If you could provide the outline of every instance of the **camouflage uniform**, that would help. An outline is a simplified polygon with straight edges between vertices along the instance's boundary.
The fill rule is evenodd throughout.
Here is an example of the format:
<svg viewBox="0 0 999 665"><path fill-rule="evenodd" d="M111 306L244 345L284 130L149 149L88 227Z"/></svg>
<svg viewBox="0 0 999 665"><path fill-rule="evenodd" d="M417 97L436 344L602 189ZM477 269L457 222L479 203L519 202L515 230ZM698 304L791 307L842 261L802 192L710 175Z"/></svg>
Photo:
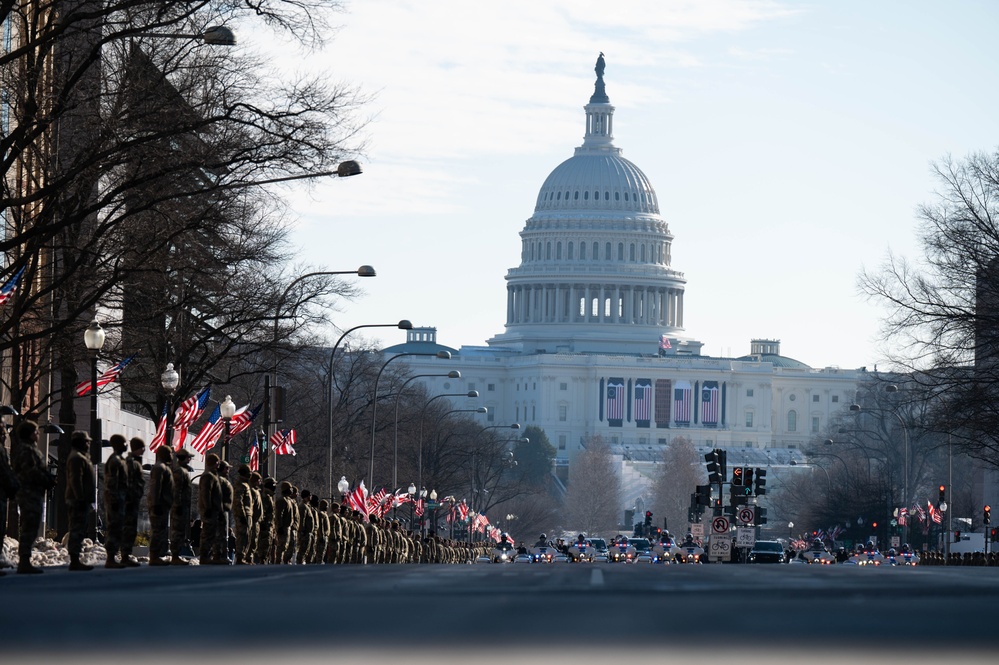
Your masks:
<svg viewBox="0 0 999 665"><path fill-rule="evenodd" d="M222 563L214 558L218 549L218 527L224 518L222 491L217 471L218 456L213 453L206 456L206 468L199 480L199 512L202 520L201 537L199 548L199 558L201 564Z"/></svg>
<svg viewBox="0 0 999 665"><path fill-rule="evenodd" d="M310 562L309 553L313 549L315 544L314 535L316 524L316 517L315 512L310 504L310 495L307 490L302 493L303 497L303 501L300 508L301 514L300 528L298 532L298 544L297 563L301 565Z"/></svg>
<svg viewBox="0 0 999 665"><path fill-rule="evenodd" d="M105 479L104 504L107 523L105 547L107 554L106 568L124 567L115 563L115 558L120 550L122 542L125 522L125 508L128 492L128 467L123 455L126 448L126 440L120 435L112 435L112 446L114 450L105 463Z"/></svg>
<svg viewBox="0 0 999 665"><path fill-rule="evenodd" d="M292 485L290 498L291 502L291 525L286 548L284 552L284 563L291 563L295 558L298 535L301 522L301 514L297 500L298 494L298 489Z"/></svg>
<svg viewBox="0 0 999 665"><path fill-rule="evenodd" d="M142 467L142 455L145 449L145 445L142 439L136 437L130 440L130 453L125 459L127 468L128 484L125 506L125 514L122 534L121 555L121 562L127 566L134 566L138 565L131 557L136 540L141 502L145 495L145 480Z"/></svg>
<svg viewBox="0 0 999 665"><path fill-rule="evenodd" d="M191 476L192 468L188 465L192 456L188 449L183 449L175 455L175 463L172 471L174 490L174 495L170 513L170 544L173 557L171 563L179 565L188 563L180 558L181 550L189 544L189 530L191 522L193 493Z"/></svg>
<svg viewBox="0 0 999 665"><path fill-rule="evenodd" d="M274 537L275 513L274 479L270 477L264 480L261 492L262 513L255 557L255 562L264 564L272 562L271 553Z"/></svg>
<svg viewBox="0 0 999 665"><path fill-rule="evenodd" d="M291 498L292 489L290 484L286 481L281 482L281 496L275 500L275 510L274 514L276 547L274 563L289 563L290 558L288 554L291 537L291 532L294 522L294 504Z"/></svg>
<svg viewBox="0 0 999 665"><path fill-rule="evenodd" d="M249 534L253 520L253 500L249 483L250 471L248 465L242 464L237 469L238 478L234 486L233 517L236 538L234 564L244 564L248 562L249 550Z"/></svg>
<svg viewBox="0 0 999 665"><path fill-rule="evenodd" d="M19 513L19 558L18 573L39 573L43 571L31 565L30 561L32 548L41 524L42 509L46 491L52 489L55 484L47 469L47 465L42 452L37 446L37 442L39 434L37 425L31 421L22 421L17 428L18 443L13 449L11 465L20 486L16 496Z"/></svg>
<svg viewBox="0 0 999 665"><path fill-rule="evenodd" d="M217 476L221 489L223 514L216 526L216 539L212 557L219 563L229 563L229 532L230 516L232 512L234 495L234 489L227 477L229 467L228 463L220 461Z"/></svg>
<svg viewBox="0 0 999 665"><path fill-rule="evenodd" d="M147 497L147 509L149 514L151 529L149 551L149 559L150 565L160 565L167 563L161 559L166 556L169 550L169 520L174 498L173 472L171 467L172 453L171 449L163 445L156 450L156 462L150 472L149 490Z"/></svg>
<svg viewBox="0 0 999 665"><path fill-rule="evenodd" d="M325 499L319 502L319 508L317 513L318 531L318 535L315 548L315 553L312 559L312 563L319 564L325 564L327 561L327 554L331 530L331 521L328 512L328 503Z"/></svg>
<svg viewBox="0 0 999 665"><path fill-rule="evenodd" d="M70 561L70 570L89 570L90 566L80 562L83 541L87 532L88 521L96 496L95 482L93 466L87 455L87 443L90 439L86 432L76 431L71 438L72 449L66 463L66 475L67 481L65 498L68 509L69 523L69 535L67 545Z"/></svg>
<svg viewBox="0 0 999 665"><path fill-rule="evenodd" d="M257 549L261 525L263 509L262 500L262 493L260 488L261 476L258 472L252 472L250 478L250 494L252 502L252 514L248 539L248 546L245 555L245 559L247 563L254 563L254 555Z"/></svg>
<svg viewBox="0 0 999 665"><path fill-rule="evenodd" d="M16 476L12 469L6 445L6 429L0 425L0 545L4 542L7 530L8 500L13 500L16 496L19 486ZM6 565L0 560L0 567Z"/></svg>

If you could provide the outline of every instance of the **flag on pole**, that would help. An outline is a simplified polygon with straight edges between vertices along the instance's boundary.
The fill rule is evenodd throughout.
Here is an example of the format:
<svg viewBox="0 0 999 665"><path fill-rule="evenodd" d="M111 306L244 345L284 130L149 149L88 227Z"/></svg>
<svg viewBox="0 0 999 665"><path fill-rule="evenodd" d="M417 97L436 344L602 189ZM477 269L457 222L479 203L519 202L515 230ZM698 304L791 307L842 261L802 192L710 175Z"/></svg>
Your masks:
<svg viewBox="0 0 999 665"><path fill-rule="evenodd" d="M230 436L235 436L243 432L248 429L262 408L262 403L253 409L249 409L248 405L241 408L236 412L230 422Z"/></svg>
<svg viewBox="0 0 999 665"><path fill-rule="evenodd" d="M357 511L363 515L366 521L369 521L367 505L367 491L362 480L354 491L348 495L347 499L348 503L352 509Z"/></svg>
<svg viewBox="0 0 999 665"><path fill-rule="evenodd" d="M659 342L659 347L660 353L671 349L672 347L669 338L665 335L661 335ZM659 355L663 355L662 353Z"/></svg>
<svg viewBox="0 0 999 665"><path fill-rule="evenodd" d="M293 447L296 442L296 434L294 429L282 429L276 431L270 438L270 443L272 448L272 452L277 455L297 455Z"/></svg>
<svg viewBox="0 0 999 665"><path fill-rule="evenodd" d="M416 517L423 517L425 510L425 505L423 497L416 499L414 506L414 513Z"/></svg>
<svg viewBox="0 0 999 665"><path fill-rule="evenodd" d="M619 378L612 378L608 380L606 402L607 416L608 420L623 420L625 405L624 387L623 379Z"/></svg>
<svg viewBox="0 0 999 665"><path fill-rule="evenodd" d="M251 443L249 457L249 467L252 473L253 472L259 471L259 450L258 441L255 436Z"/></svg>
<svg viewBox="0 0 999 665"><path fill-rule="evenodd" d="M188 429L194 425L203 413L210 398L211 391L209 386L207 386L197 394L186 399L179 405L175 411L173 428L177 433L178 445L182 446L187 434Z"/></svg>
<svg viewBox="0 0 999 665"><path fill-rule="evenodd" d="M16 272L0 289L0 306L4 305L7 301L11 299L17 287L19 280L25 271L26 265Z"/></svg>
<svg viewBox="0 0 999 665"><path fill-rule="evenodd" d="M468 519L469 508L464 498L457 507L460 518L463 521Z"/></svg>
<svg viewBox="0 0 999 665"><path fill-rule="evenodd" d="M202 428L202 429L192 442L191 447L202 455L206 454L208 450L212 448L218 440L224 430L224 422L221 418L219 406L216 406L210 415L208 420Z"/></svg>
<svg viewBox="0 0 999 665"><path fill-rule="evenodd" d="M123 369L134 359L136 354L132 354L107 370L97 378L97 386L98 392L105 386L118 380ZM76 396L81 397L90 393L92 388L92 381L86 380L77 385L76 390Z"/></svg>
<svg viewBox="0 0 999 665"><path fill-rule="evenodd" d="M166 404L164 404L163 411L155 433L151 440L148 448L150 452L154 452L160 447L166 444L166 428L168 413L168 408Z"/></svg>

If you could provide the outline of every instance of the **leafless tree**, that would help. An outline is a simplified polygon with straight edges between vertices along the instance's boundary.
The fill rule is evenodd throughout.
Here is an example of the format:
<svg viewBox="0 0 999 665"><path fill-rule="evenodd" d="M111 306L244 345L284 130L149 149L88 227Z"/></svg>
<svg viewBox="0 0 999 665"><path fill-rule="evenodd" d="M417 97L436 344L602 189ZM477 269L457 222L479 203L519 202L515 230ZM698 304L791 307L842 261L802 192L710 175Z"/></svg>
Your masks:
<svg viewBox="0 0 999 665"><path fill-rule="evenodd" d="M593 535L606 533L617 529L621 519L621 484L619 474L609 447L600 437L596 436L588 440L583 451L578 454L570 468L569 481L564 499L562 522L564 528Z"/></svg>
<svg viewBox="0 0 999 665"><path fill-rule="evenodd" d="M666 522L674 532L682 528L687 523L690 498L696 486L705 482L706 478L701 458L690 440L682 436L674 438L664 450L662 459L652 483L651 491L652 499L650 508L658 520L666 517Z"/></svg>

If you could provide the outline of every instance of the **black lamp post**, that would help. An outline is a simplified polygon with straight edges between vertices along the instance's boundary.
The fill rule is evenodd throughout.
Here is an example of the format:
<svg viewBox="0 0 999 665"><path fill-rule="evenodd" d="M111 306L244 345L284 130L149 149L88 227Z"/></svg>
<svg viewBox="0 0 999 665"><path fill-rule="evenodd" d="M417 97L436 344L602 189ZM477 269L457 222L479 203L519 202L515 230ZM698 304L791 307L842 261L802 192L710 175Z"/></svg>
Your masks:
<svg viewBox="0 0 999 665"><path fill-rule="evenodd" d="M95 483L95 490L94 503L99 512L101 503L98 496L99 488L100 465L102 461L102 426L98 416L98 379L97 362L100 351L105 341L105 331L95 318L84 332L84 343L91 355L91 390L90 419L91 433L90 458L94 467ZM97 514L96 512L93 527L90 531L91 538L96 542L97 538Z"/></svg>
<svg viewBox="0 0 999 665"><path fill-rule="evenodd" d="M415 508L415 497L417 490L415 484L412 482L408 488L408 492L410 499L411 512L410 521L410 531L415 534L416 530L413 528L414 524Z"/></svg>
<svg viewBox="0 0 999 665"><path fill-rule="evenodd" d="M427 507L426 500L428 493L425 487L420 489L419 493L423 512L420 516L419 523L421 540L425 536L426 514Z"/></svg>
<svg viewBox="0 0 999 665"><path fill-rule="evenodd" d="M344 507L347 503L347 494L350 488L350 484L343 475L337 485L337 488L341 496L341 502Z"/></svg>
<svg viewBox="0 0 999 665"><path fill-rule="evenodd" d="M179 385L180 377L179 373L174 368L173 363L168 363L165 370L160 377L162 387L165 395L166 415L165 446L172 447L173 405L173 398Z"/></svg>
<svg viewBox="0 0 999 665"><path fill-rule="evenodd" d="M228 394L220 405L220 415L224 422L225 426L221 460L228 462L228 450L231 434L230 435L231 420L235 414L236 408L231 398Z"/></svg>

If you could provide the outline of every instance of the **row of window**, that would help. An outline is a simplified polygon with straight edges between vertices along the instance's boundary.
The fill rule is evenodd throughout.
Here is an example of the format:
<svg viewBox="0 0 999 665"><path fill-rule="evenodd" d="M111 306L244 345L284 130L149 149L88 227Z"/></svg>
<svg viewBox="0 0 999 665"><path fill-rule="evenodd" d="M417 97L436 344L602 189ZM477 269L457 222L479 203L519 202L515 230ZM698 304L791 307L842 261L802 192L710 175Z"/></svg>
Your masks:
<svg viewBox="0 0 999 665"><path fill-rule="evenodd" d="M787 414L787 425L786 432L797 432L798 416L796 410L790 410ZM754 427L754 411L745 411L745 425L748 429ZM821 420L819 416L813 416L811 419L811 433L819 433Z"/></svg>
<svg viewBox="0 0 999 665"><path fill-rule="evenodd" d="M653 243L631 243L628 247L628 261L646 263L649 256L653 264L666 264L668 256L668 243L664 241ZM523 241L522 261L551 260L563 260L563 245L562 241L533 242ZM575 243L570 240L565 246L566 260L576 260L576 252L578 247L578 260L587 260L587 252L588 244L584 242ZM597 241L590 245L590 260L596 261L601 260L600 245ZM603 260L613 260L613 244L607 241L604 246ZM625 261L625 246L624 242L618 242L616 261Z"/></svg>
<svg viewBox="0 0 999 665"><path fill-rule="evenodd" d="M587 201L591 200L590 191L586 190L581 191L579 190L572 191L566 190L563 197L563 191L552 192L552 191L546 192L543 201L547 202L560 201L564 200L569 202L571 194L571 200L576 201L580 200ZM636 202L647 203L651 202L651 196L648 192L625 191L623 194L623 201L628 202ZM601 199L601 192L595 189L592 193L592 201L598 201ZM622 201L622 192L615 191L612 198L616 201ZM611 192L603 191L603 201L611 201Z"/></svg>
<svg viewBox="0 0 999 665"><path fill-rule="evenodd" d="M820 394L812 394L812 403L820 403ZM748 388L746 391L746 397L754 397L754 389ZM831 403L839 403L839 395L831 395ZM796 394L790 394L788 398L790 402L796 401Z"/></svg>

